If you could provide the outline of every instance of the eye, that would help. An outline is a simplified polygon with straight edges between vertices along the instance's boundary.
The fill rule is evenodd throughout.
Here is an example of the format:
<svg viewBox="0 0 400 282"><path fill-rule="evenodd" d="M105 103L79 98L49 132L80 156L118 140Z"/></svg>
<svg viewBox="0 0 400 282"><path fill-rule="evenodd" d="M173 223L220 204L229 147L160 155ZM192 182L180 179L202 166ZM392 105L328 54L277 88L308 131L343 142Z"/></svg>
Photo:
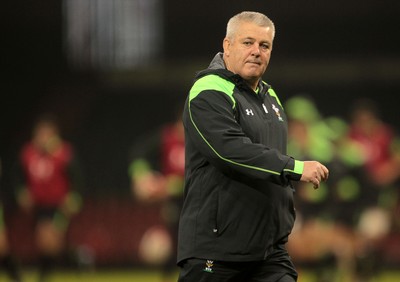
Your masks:
<svg viewBox="0 0 400 282"><path fill-rule="evenodd" d="M260 45L261 49L266 50L270 49L270 45L266 43Z"/></svg>
<svg viewBox="0 0 400 282"><path fill-rule="evenodd" d="M250 41L245 41L242 43L246 46L251 46L252 44L252 42Z"/></svg>

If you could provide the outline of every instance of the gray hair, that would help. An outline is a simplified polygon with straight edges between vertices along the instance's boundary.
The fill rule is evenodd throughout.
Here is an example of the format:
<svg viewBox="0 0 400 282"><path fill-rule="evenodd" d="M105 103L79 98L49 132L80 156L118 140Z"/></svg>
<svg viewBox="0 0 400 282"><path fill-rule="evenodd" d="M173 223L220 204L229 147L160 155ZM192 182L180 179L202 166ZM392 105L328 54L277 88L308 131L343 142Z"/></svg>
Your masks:
<svg viewBox="0 0 400 282"><path fill-rule="evenodd" d="M232 40L233 40L234 37L240 23L243 22L250 22L255 24L261 27L270 27L272 31L273 35L273 39L275 35L275 26L273 22L265 15L261 13L257 12L248 11L244 11L232 17L228 22L226 32L226 37Z"/></svg>

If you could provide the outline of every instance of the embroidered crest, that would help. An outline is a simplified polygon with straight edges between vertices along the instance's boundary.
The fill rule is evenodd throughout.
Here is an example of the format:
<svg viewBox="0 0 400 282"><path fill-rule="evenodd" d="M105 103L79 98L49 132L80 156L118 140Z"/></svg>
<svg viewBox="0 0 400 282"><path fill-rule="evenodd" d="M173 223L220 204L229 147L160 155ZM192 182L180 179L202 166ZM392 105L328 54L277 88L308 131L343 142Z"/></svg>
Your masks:
<svg viewBox="0 0 400 282"><path fill-rule="evenodd" d="M206 265L204 269L203 270L203 271L211 273L213 273L213 269L212 269L214 261L213 263L213 260L207 260L205 264Z"/></svg>
<svg viewBox="0 0 400 282"><path fill-rule="evenodd" d="M278 106L277 108L273 103L272 106L272 107L276 114L279 120L279 121L283 121L283 117L282 119Z"/></svg>

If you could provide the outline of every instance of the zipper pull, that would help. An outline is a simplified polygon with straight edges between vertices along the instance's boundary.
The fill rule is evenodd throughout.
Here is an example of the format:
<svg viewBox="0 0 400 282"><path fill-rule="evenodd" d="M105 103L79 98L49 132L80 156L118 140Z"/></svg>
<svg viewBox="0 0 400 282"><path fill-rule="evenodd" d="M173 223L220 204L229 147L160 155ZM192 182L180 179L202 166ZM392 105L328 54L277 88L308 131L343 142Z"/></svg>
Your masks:
<svg viewBox="0 0 400 282"><path fill-rule="evenodd" d="M268 111L264 103L262 105L265 112L266 113L268 113Z"/></svg>

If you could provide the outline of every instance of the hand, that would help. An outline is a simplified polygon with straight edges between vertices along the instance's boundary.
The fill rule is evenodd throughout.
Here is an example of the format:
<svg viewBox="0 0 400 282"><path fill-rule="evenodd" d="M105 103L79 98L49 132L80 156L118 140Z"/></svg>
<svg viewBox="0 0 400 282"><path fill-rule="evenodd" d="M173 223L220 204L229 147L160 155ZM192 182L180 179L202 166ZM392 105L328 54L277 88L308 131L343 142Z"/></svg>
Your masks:
<svg viewBox="0 0 400 282"><path fill-rule="evenodd" d="M157 172L150 172L143 174L138 177L132 179L132 189L135 196L140 200L148 201L155 200L159 200L165 198L167 190L166 187L166 178L161 174Z"/></svg>
<svg viewBox="0 0 400 282"><path fill-rule="evenodd" d="M318 189L322 181L326 181L327 180L329 175L329 171L325 166L320 163L316 161L304 161L304 166L303 173L301 177L300 181L309 182L313 184L314 189Z"/></svg>
<svg viewBox="0 0 400 282"><path fill-rule="evenodd" d="M82 204L82 199L80 195L77 193L72 191L70 192L69 192L61 206L61 209L64 215L68 217L78 213L81 208Z"/></svg>

